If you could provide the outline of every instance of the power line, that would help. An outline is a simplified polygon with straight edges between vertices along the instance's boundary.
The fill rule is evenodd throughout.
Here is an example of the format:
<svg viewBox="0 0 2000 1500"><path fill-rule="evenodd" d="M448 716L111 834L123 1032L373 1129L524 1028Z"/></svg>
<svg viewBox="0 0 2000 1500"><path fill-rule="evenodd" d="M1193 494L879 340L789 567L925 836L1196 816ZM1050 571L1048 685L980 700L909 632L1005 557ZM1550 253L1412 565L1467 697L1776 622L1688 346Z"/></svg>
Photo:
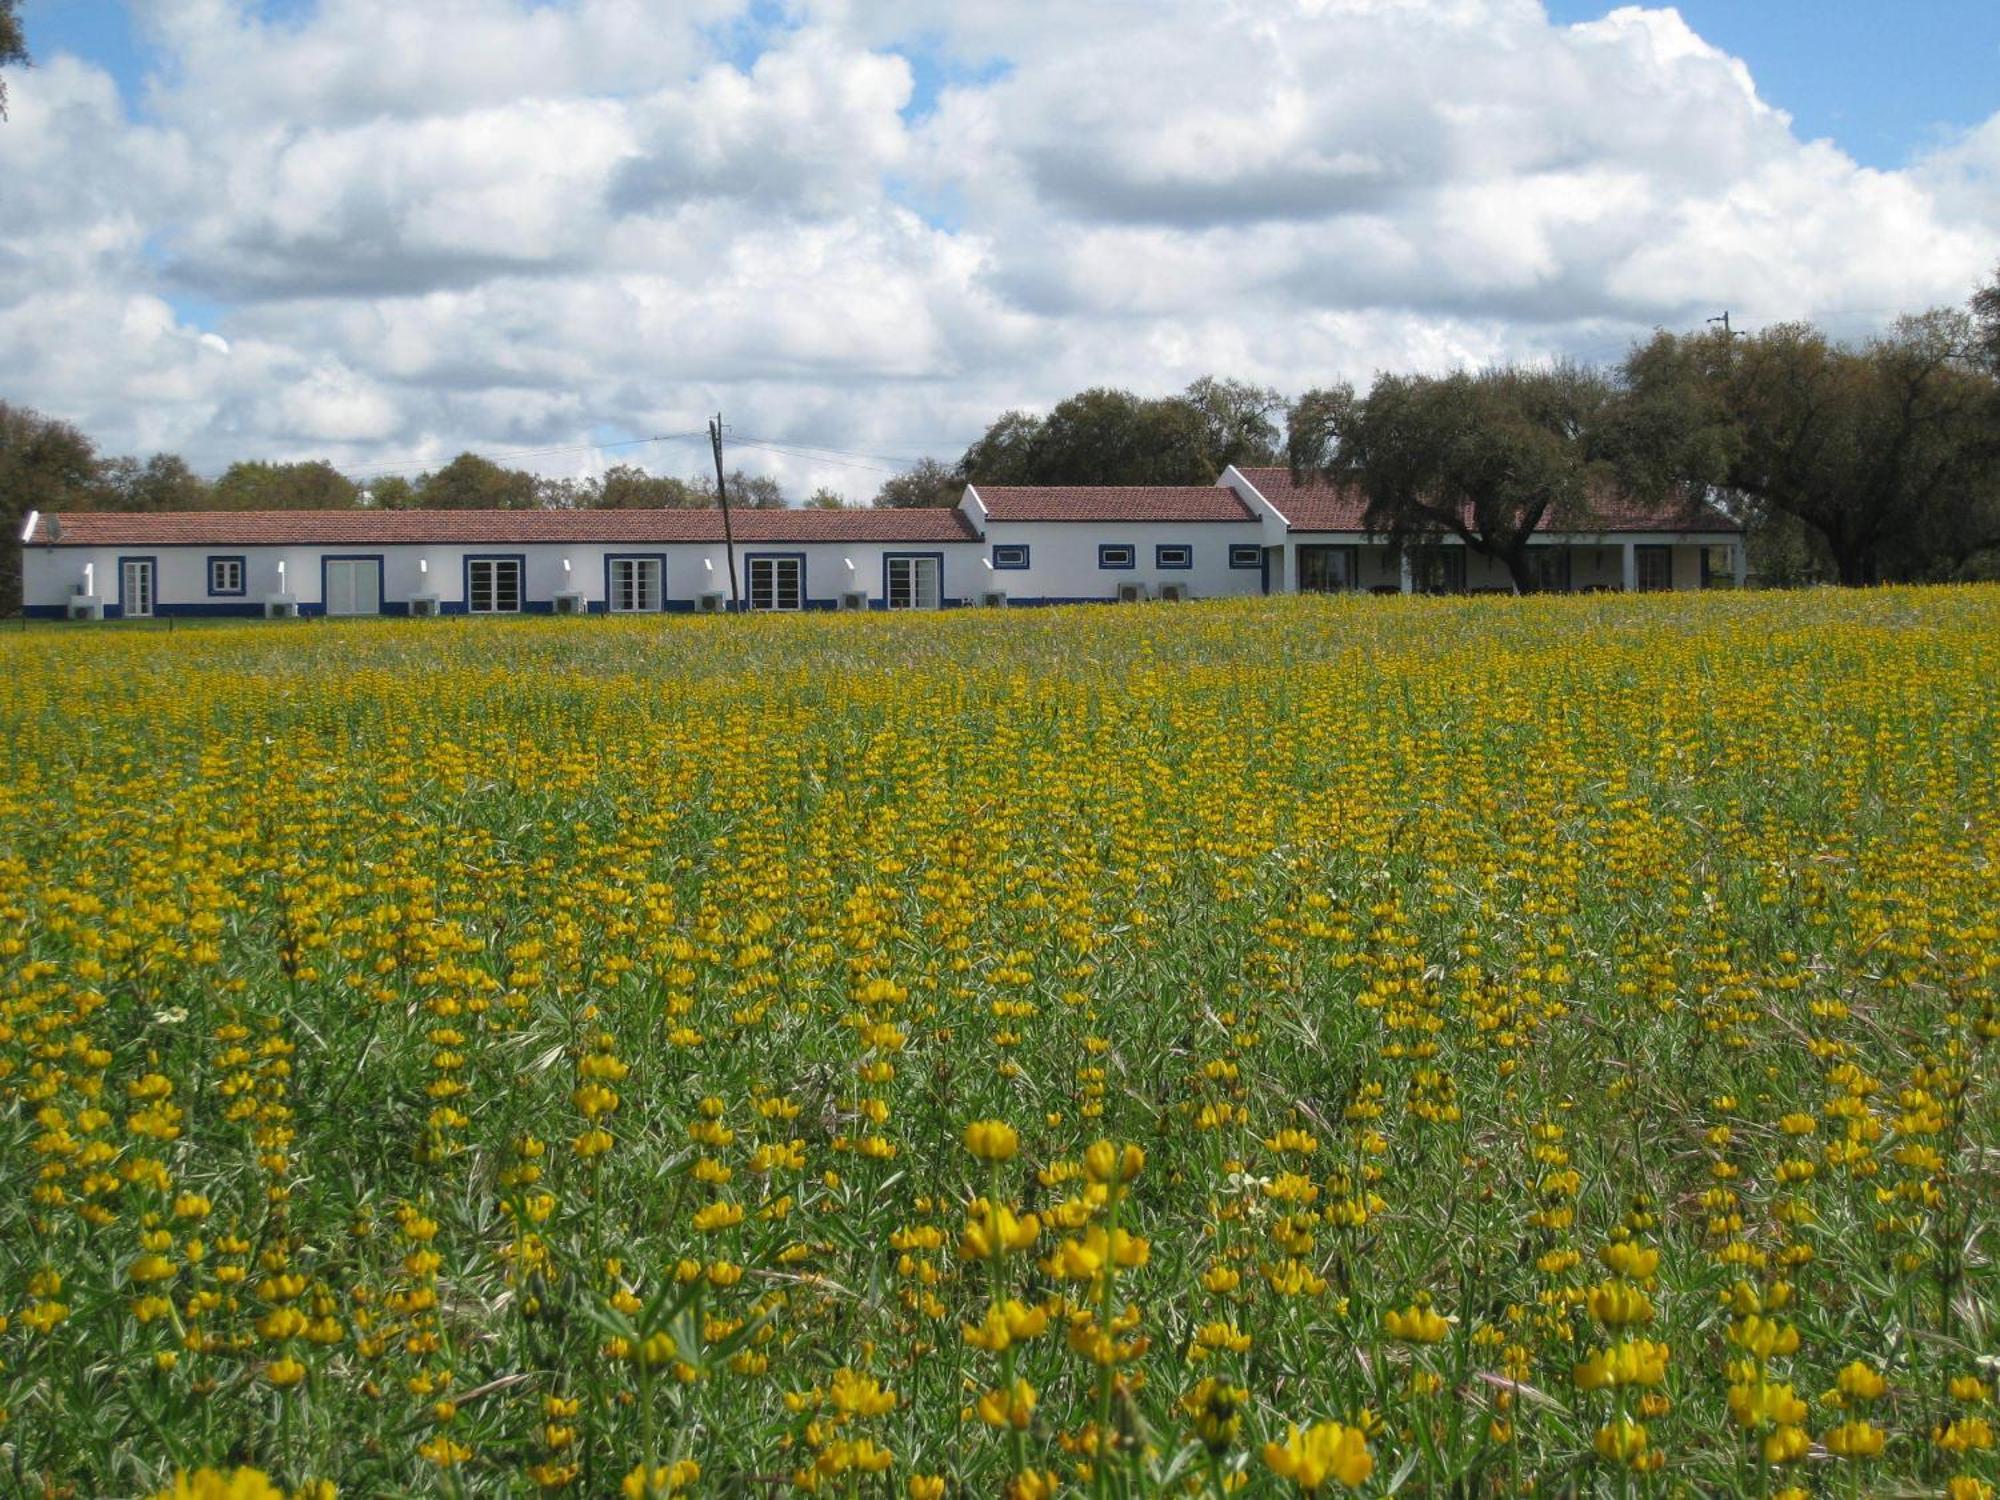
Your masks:
<svg viewBox="0 0 2000 1500"><path fill-rule="evenodd" d="M794 440L753 437L738 437L739 442L776 446L805 455L853 458L895 464L917 463L932 455L928 453L915 454L903 453L892 454L852 450L824 445L816 445ZM933 446L949 448L957 445L948 441Z"/></svg>
<svg viewBox="0 0 2000 1500"><path fill-rule="evenodd" d="M739 437L735 438L737 445L783 456L848 469L863 470L893 475L905 472L910 465L887 465L867 462L856 459L844 459L791 448L759 440Z"/></svg>

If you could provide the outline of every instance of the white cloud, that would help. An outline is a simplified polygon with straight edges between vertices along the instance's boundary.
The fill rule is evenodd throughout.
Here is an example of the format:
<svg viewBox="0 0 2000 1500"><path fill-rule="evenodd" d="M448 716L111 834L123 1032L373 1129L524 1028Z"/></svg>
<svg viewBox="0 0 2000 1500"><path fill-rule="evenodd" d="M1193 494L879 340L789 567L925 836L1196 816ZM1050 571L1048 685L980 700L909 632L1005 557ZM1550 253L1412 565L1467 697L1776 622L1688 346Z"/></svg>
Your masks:
<svg viewBox="0 0 2000 1500"><path fill-rule="evenodd" d="M1730 306L1752 322L1839 311L1845 324L1964 297L1989 268L2000 217L2000 117L1904 172L1867 171L1760 99L1751 73L1665 8L1625 7L1588 26L1552 26L1538 0L1023 0L975 7L938 0L794 0L779 27L741 0L320 0L301 20L270 21L248 0L137 0L159 64L143 101L121 99L106 73L62 57L10 78L13 114L0 139L0 395L80 422L112 450L175 447L210 469L237 457L327 456L356 465L576 441L595 431L685 432L720 406L740 432L877 453L954 452L997 412L1103 382L1164 391L1211 370L1297 389L1390 366L1428 367L1564 351L1613 358L1628 338ZM746 450L802 492L821 482L865 496L880 473ZM690 473L698 454L672 447L620 453Z"/></svg>

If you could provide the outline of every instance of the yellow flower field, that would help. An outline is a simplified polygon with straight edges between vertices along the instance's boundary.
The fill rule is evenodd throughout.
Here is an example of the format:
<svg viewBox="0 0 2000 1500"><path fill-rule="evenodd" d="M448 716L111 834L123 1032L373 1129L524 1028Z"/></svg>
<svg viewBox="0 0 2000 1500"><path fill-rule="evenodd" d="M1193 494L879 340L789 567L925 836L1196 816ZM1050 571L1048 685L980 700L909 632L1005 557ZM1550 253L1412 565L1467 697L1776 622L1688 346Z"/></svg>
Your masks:
<svg viewBox="0 0 2000 1500"><path fill-rule="evenodd" d="M0 635L0 1491L37 1497L891 1495L1706 1494L1993 1494L2000 1133L1993 1065L2000 1024L2000 590L1749 596L1292 600L913 617L381 622Z"/></svg>

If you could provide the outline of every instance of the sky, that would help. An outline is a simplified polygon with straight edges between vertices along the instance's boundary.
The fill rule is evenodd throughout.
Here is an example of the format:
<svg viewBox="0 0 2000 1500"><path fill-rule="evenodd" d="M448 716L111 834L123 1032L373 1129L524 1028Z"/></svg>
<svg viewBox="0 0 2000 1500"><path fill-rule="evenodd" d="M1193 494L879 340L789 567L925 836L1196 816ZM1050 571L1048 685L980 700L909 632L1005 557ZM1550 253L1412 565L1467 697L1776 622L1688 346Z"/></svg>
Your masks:
<svg viewBox="0 0 2000 1500"><path fill-rule="evenodd" d="M591 473L617 461L694 474L706 415L723 410L743 466L859 499L920 454L953 459L993 416L1100 383L1165 394L1208 372L1297 392L1387 368L1439 370L1504 360L1613 359L1655 326L1691 327L1727 308L1743 328L1809 317L1844 338L1866 338L1902 311L1962 302L2000 262L2000 6L1970 1L1689 0L1676 7L1522 0L266 0L25 0L32 70L8 70L11 118L0 126L0 397L79 424L111 452L177 451L211 474L235 459L329 458L358 475L415 471L469 447L551 473Z"/></svg>

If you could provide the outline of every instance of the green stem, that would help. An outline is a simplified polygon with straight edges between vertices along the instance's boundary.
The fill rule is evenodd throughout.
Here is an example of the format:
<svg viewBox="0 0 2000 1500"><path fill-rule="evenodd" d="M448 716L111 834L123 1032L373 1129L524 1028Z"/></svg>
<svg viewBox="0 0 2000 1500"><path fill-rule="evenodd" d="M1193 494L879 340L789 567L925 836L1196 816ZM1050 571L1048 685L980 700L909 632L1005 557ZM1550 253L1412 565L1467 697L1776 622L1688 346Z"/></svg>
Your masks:
<svg viewBox="0 0 2000 1500"><path fill-rule="evenodd" d="M1111 1328L1117 1271L1115 1244L1124 1196L1123 1183L1116 1183L1111 1190L1106 1236L1106 1257L1102 1272L1098 1317L1100 1332L1109 1347L1116 1348ZM1102 1498L1106 1492L1106 1434L1109 1424L1116 1366L1115 1358L1104 1363L1100 1373L1092 1482L1093 1495Z"/></svg>

